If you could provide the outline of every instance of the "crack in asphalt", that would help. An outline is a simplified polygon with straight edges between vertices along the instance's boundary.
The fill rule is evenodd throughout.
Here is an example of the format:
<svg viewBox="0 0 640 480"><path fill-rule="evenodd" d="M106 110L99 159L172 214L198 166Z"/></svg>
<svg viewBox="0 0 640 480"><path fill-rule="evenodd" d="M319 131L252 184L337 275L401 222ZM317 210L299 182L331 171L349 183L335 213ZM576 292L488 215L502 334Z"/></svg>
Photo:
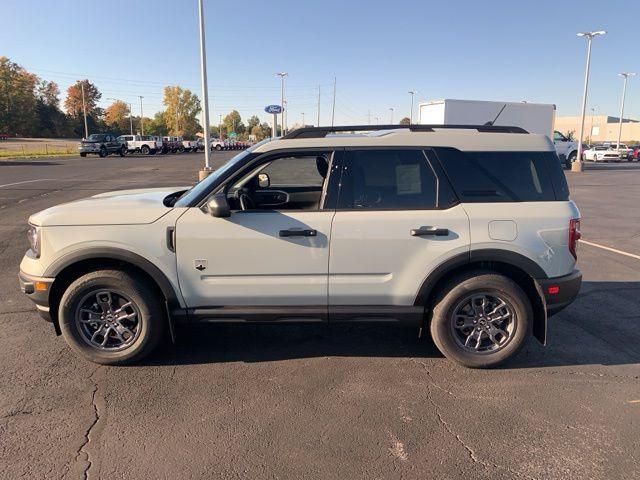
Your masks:
<svg viewBox="0 0 640 480"><path fill-rule="evenodd" d="M93 408L93 418L84 435L84 439L77 451L75 461L77 463L81 457L86 464L83 473L83 479L88 480L90 477L90 471L94 463L89 452L89 447L92 441L92 434L101 419L100 411L97 400L99 386L97 381L94 381L91 404ZM94 374L101 368L99 366L89 377L93 379Z"/></svg>
<svg viewBox="0 0 640 480"><path fill-rule="evenodd" d="M481 459L474 450L470 446L466 444L459 434L454 431L449 422L446 421L441 414L439 405L433 399L431 393L432 386L458 399L453 393L439 386L433 379L430 372L425 364L415 359L411 359L416 363L422 366L427 373L431 385L427 384L427 399L434 409L439 422L450 436L454 438L466 451L470 460L474 463L482 466L487 470L497 469L506 471L510 474L520 478L526 478L529 480L535 480L535 477L526 476L521 473L504 466L487 462Z"/></svg>

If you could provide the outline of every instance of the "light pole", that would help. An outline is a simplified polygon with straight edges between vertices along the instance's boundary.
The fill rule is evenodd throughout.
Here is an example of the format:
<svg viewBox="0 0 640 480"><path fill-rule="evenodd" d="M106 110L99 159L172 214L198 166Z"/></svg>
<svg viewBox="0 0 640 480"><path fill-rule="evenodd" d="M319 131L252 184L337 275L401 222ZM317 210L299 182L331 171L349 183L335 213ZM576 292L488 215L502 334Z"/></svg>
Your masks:
<svg viewBox="0 0 640 480"><path fill-rule="evenodd" d="M141 135L144 135L144 129L143 110L143 103L142 101L144 97L143 96L139 96L140 100L141 116L140 120L141 128Z"/></svg>
<svg viewBox="0 0 640 480"><path fill-rule="evenodd" d="M619 156L621 136L625 102L627 81L630 76L634 76L637 74L629 71L625 73L619 73L618 75L624 78L623 85L623 90L622 94L620 115L619 124L619 128L617 146L617 151Z"/></svg>
<svg viewBox="0 0 640 480"><path fill-rule="evenodd" d="M85 138L88 138L88 130L87 119L86 108L84 90L84 84L82 81L81 83L82 102L83 110L84 122Z"/></svg>
<svg viewBox="0 0 640 480"><path fill-rule="evenodd" d="M410 118L410 124L413 124L413 112L414 100L414 96L416 92L412 90L411 90L407 92L411 95L411 99Z"/></svg>
<svg viewBox="0 0 640 480"><path fill-rule="evenodd" d="M282 122L283 124L283 132L287 130L288 112L288 101L284 99L283 104Z"/></svg>
<svg viewBox="0 0 640 480"><path fill-rule="evenodd" d="M336 94L337 78L335 77L334 76L333 95L332 115L331 118L331 125L333 128L334 124L335 116Z"/></svg>
<svg viewBox="0 0 640 480"><path fill-rule="evenodd" d="M379 125L379 117L377 116L375 116L374 119L376 121L376 125Z"/></svg>
<svg viewBox="0 0 640 480"><path fill-rule="evenodd" d="M390 114L390 124L393 124L393 122L394 108L392 107L389 108Z"/></svg>
<svg viewBox="0 0 640 480"><path fill-rule="evenodd" d="M302 116L302 126L304 129L305 123L305 113L303 112L301 112Z"/></svg>
<svg viewBox="0 0 640 480"><path fill-rule="evenodd" d="M577 156L576 160L572 163L572 171L577 172L581 172L583 167L582 154L583 147L582 146L584 131L584 127L586 108L590 64L592 41L595 36L604 35L607 31L601 30L599 31L578 33L577 36L587 38L588 42L586 66L585 73L583 94L581 114L581 120Z"/></svg>
<svg viewBox="0 0 640 480"><path fill-rule="evenodd" d="M125 104L128 105L129 109L130 129L130 135L133 135L133 131L132 112L132 107L131 103L122 101L123 100L115 99L117 98L108 97L107 100L120 101Z"/></svg>
<svg viewBox="0 0 640 480"><path fill-rule="evenodd" d="M317 124L316 126L320 127L320 106L321 92L321 88L319 84L318 86L318 91L317 110Z"/></svg>
<svg viewBox="0 0 640 480"><path fill-rule="evenodd" d="M218 131L219 140L222 140L222 114L219 114L219 133Z"/></svg>
<svg viewBox="0 0 640 480"><path fill-rule="evenodd" d="M596 111L595 107L593 107L589 110L591 110L591 122L589 138L590 142L588 143L593 144L593 131L594 121L595 111Z"/></svg>
<svg viewBox="0 0 640 480"><path fill-rule="evenodd" d="M284 96L284 83L285 77L289 75L288 74L287 72L279 72L274 75L281 77L281 104L283 111L281 114L281 133L283 136L285 135L284 116L285 115L284 110L284 103L285 105Z"/></svg>
<svg viewBox="0 0 640 480"><path fill-rule="evenodd" d="M198 4L199 22L200 54L201 86L203 103L202 116L203 124L205 164L205 168L199 172L199 179L201 180L207 177L211 171L210 158L210 143L209 120L208 90L207 81L206 53L205 42L204 11L203 0L199 0Z"/></svg>

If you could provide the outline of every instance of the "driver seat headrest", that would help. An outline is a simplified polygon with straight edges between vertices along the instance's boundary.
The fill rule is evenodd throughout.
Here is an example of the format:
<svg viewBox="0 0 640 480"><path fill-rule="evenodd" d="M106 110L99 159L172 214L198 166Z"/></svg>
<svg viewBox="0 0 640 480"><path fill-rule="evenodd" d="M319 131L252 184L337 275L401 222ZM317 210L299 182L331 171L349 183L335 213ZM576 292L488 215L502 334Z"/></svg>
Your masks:
<svg viewBox="0 0 640 480"><path fill-rule="evenodd" d="M316 166L319 173L323 178L326 178L328 172L329 164L329 163L326 157L322 156L317 156L316 159Z"/></svg>

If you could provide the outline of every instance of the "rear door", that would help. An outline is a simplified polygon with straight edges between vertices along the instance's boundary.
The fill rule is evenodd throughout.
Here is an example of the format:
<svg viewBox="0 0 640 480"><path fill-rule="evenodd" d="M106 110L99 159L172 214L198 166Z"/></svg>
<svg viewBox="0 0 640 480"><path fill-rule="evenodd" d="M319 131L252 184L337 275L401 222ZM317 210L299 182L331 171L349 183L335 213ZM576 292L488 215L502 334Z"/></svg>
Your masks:
<svg viewBox="0 0 640 480"><path fill-rule="evenodd" d="M332 227L329 269L329 298L331 319L340 318L340 311L349 311L348 306L384 306L405 307L404 311L411 311L420 287L430 272L447 259L469 251L469 220L464 210L458 203L431 152L420 149L347 150L342 176L338 205Z"/></svg>

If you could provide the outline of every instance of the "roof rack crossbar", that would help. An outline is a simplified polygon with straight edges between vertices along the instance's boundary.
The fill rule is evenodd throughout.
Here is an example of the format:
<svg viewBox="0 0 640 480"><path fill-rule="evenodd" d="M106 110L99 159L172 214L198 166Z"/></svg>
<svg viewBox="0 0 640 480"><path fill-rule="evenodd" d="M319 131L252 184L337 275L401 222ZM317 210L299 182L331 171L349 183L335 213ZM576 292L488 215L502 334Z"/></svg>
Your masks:
<svg viewBox="0 0 640 480"><path fill-rule="evenodd" d="M309 138L322 138L331 133L345 132L372 131L407 129L411 131L424 132L432 132L436 129L462 129L477 130L478 132L509 133L528 134L526 130L520 127L514 126L474 125L436 125L432 124L428 125L419 124L403 125L363 125L341 126L313 127L307 127L299 128L288 133L281 138L284 139Z"/></svg>

